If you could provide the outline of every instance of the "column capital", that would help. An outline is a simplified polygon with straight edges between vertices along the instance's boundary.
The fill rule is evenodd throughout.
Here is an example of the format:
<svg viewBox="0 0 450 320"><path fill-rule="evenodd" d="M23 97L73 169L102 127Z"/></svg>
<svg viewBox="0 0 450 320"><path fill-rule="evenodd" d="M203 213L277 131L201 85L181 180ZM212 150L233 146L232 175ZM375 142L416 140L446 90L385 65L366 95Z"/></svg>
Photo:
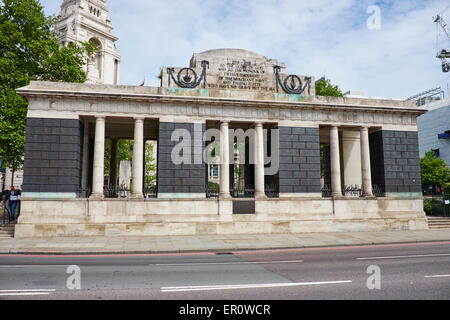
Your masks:
<svg viewBox="0 0 450 320"><path fill-rule="evenodd" d="M96 117L96 121L105 121L106 117L107 116L96 116L95 119Z"/></svg>
<svg viewBox="0 0 450 320"><path fill-rule="evenodd" d="M146 120L145 119L144 117L135 117L133 118L135 122L142 121Z"/></svg>
<svg viewBox="0 0 450 320"><path fill-rule="evenodd" d="M229 120L222 120L224 121L220 121L220 126L229 126L230 122Z"/></svg>
<svg viewBox="0 0 450 320"><path fill-rule="evenodd" d="M265 124L261 121L256 121L254 124L255 128L259 128L258 127L260 128L264 126L262 125Z"/></svg>

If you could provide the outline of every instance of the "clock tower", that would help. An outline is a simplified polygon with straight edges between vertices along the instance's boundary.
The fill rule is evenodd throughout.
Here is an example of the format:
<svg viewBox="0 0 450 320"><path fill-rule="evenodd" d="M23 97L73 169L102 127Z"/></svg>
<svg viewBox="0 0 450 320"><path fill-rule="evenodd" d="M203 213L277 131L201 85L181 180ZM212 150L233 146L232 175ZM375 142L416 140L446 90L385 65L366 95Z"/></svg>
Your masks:
<svg viewBox="0 0 450 320"><path fill-rule="evenodd" d="M88 58L88 62L84 69L87 73L87 82L89 83L118 85L120 78L120 63L121 57L115 43L119 39L113 35L113 28L109 16L109 12L106 0L64 0L61 6L61 10L54 31L58 40L61 45L66 45L70 43L89 42L93 44L98 48L97 52Z"/></svg>

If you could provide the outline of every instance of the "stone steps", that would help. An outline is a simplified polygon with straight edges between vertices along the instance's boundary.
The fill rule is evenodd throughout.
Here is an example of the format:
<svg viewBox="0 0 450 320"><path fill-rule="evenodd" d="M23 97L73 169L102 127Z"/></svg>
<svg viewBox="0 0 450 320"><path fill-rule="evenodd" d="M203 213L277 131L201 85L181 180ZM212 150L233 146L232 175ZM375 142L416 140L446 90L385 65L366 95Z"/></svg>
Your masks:
<svg viewBox="0 0 450 320"><path fill-rule="evenodd" d="M0 238L10 238L14 237L14 232L15 228L14 225L0 225Z"/></svg>
<svg viewBox="0 0 450 320"><path fill-rule="evenodd" d="M428 220L429 229L450 229L450 218L444 218L446 217L438 218L434 218L436 217L430 218L430 217L426 220Z"/></svg>

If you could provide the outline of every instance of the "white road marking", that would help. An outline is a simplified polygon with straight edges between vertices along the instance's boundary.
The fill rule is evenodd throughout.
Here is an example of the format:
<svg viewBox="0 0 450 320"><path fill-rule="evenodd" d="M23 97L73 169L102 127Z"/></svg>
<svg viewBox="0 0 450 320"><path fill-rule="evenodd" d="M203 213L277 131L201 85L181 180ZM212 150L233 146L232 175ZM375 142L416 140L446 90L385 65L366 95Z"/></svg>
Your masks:
<svg viewBox="0 0 450 320"><path fill-rule="evenodd" d="M51 293L49 292L26 292L22 293L0 293L0 296L31 296L44 295L48 295Z"/></svg>
<svg viewBox="0 0 450 320"><path fill-rule="evenodd" d="M433 275L425 276L425 278L437 278L450 277L450 273L449 275Z"/></svg>
<svg viewBox="0 0 450 320"><path fill-rule="evenodd" d="M342 284L353 283L349 280L344 280L342 281L334 281L314 282L292 283L280 283L258 284L232 285L198 286L172 287L162 287L161 290L163 292L175 292L198 291L225 290L251 289L262 288L288 287L319 285Z"/></svg>
<svg viewBox="0 0 450 320"><path fill-rule="evenodd" d="M67 267L67 265L0 265L0 268L34 268L43 267L41 268L56 267Z"/></svg>
<svg viewBox="0 0 450 320"><path fill-rule="evenodd" d="M19 292L54 292L57 290L55 289L16 289L12 290L0 290L0 293L4 293Z"/></svg>
<svg viewBox="0 0 450 320"><path fill-rule="evenodd" d="M17 289L15 290L0 290L0 296L31 296L44 295L48 295L56 291L55 289L27 289L29 290L23 289Z"/></svg>
<svg viewBox="0 0 450 320"><path fill-rule="evenodd" d="M447 254L435 254L417 255L413 255L397 256L393 256L375 257L368 257L356 258L356 260L366 260L385 259L390 259L409 258L430 257L437 257L446 256L450 256L450 253L445 253Z"/></svg>
<svg viewBox="0 0 450 320"><path fill-rule="evenodd" d="M254 262L238 262L240 261L234 262L224 262L204 263L183 263L175 264L177 263L169 264L150 264L150 266L181 266L212 265L238 265L259 264L270 264L291 263L298 263L305 262L302 260L290 260L288 261L274 261Z"/></svg>

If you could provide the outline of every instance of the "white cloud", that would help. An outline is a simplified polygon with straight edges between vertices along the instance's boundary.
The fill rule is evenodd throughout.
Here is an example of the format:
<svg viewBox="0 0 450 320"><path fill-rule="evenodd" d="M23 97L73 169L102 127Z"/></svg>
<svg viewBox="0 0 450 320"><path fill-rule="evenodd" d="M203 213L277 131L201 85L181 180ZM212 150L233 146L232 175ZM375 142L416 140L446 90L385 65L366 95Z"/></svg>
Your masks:
<svg viewBox="0 0 450 320"><path fill-rule="evenodd" d="M434 57L437 52L436 41L436 27L431 17L448 5L446 0L361 1L355 0L320 0L312 1L290 0L207 0L108 0L110 16L115 29L114 34L119 37L118 46L122 55L121 78L123 84L139 84L145 76L149 85L159 86L157 75L162 66L187 66L192 53L217 48L231 47L247 49L285 62L289 73L319 76L325 75L344 90L364 90L370 96L393 98L403 98L436 86L445 86L449 79L448 75L441 72L439 60ZM382 21L381 30L367 30L366 21L369 16L366 12L368 6L374 3L380 5ZM57 13L61 0L41 0L48 14ZM450 9L446 15L450 23Z"/></svg>

